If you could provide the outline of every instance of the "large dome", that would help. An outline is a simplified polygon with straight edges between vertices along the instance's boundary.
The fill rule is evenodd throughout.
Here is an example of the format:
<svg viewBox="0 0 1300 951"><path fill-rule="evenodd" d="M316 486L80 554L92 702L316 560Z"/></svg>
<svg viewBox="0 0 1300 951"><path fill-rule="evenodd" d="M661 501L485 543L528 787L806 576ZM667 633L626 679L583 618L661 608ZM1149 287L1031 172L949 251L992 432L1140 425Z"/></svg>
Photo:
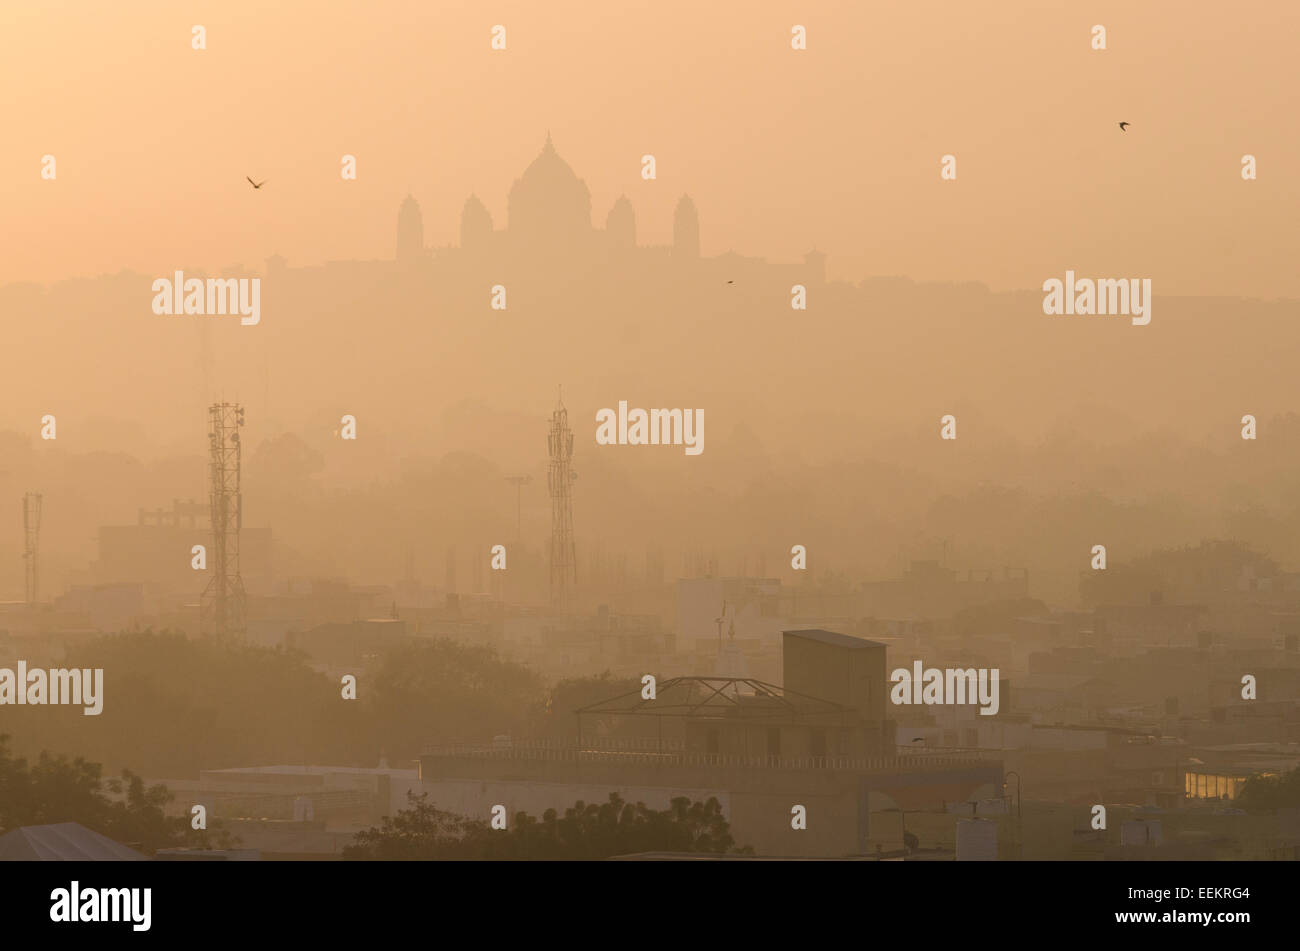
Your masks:
<svg viewBox="0 0 1300 951"><path fill-rule="evenodd" d="M548 134L543 150L510 189L508 200L508 230L515 238L552 240L583 236L591 232L591 195L585 183L557 153Z"/></svg>

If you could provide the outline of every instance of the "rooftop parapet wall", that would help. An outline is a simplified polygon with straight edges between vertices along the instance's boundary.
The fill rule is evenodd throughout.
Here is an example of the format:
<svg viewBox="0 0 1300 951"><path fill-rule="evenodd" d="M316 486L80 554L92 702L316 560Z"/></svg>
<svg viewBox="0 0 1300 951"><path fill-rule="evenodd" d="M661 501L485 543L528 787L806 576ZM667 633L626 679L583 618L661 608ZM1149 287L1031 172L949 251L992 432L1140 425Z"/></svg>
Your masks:
<svg viewBox="0 0 1300 951"><path fill-rule="evenodd" d="M893 756L862 758L831 756L788 757L764 755L741 755L653 748L654 740L625 745L644 747L618 749L571 745L520 743L499 747L464 745L440 746L427 749L421 756L422 772L426 769L425 762L446 759L526 763L591 764L618 767L733 769L779 771L827 771L851 773L908 773L985 767L1000 768L1001 760L977 752L953 750L910 752Z"/></svg>
<svg viewBox="0 0 1300 951"><path fill-rule="evenodd" d="M787 823L790 804L819 800L836 803L835 810L856 816L868 792L883 792L904 809L941 810L946 804L995 795L1003 780L1002 760L971 752L912 753L878 758L744 756L688 751L609 750L523 744L505 748L451 746L429 749L420 757L420 781L459 780L575 784L624 788L632 786L716 789L728 791L734 808L740 809L749 797L768 804L762 810L769 818L778 803ZM847 826L839 832L854 840Z"/></svg>

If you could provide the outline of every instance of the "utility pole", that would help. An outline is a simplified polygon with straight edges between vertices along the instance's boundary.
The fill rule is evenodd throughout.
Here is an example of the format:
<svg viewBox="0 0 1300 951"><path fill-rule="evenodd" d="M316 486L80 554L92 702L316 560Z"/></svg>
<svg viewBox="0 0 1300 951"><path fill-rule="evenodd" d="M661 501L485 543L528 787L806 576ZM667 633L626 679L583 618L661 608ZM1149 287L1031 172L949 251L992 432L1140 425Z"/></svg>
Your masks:
<svg viewBox="0 0 1300 951"><path fill-rule="evenodd" d="M521 536L521 496L522 486L532 483L532 475L516 475L506 477L506 481L515 486L517 491L517 519L516 544L519 543Z"/></svg>
<svg viewBox="0 0 1300 951"><path fill-rule="evenodd" d="M38 493L26 493L23 500L25 581L25 599L29 608L34 607L39 598L39 588L38 555L42 505L42 495Z"/></svg>

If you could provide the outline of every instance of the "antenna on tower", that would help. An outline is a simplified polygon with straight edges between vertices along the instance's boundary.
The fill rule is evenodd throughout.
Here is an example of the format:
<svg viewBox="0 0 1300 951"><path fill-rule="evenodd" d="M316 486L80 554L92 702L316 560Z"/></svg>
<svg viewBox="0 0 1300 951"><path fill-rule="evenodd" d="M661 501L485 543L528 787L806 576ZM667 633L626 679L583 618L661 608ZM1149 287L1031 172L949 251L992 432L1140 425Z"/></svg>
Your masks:
<svg viewBox="0 0 1300 951"><path fill-rule="evenodd" d="M28 606L32 607L38 602L39 592L38 552L42 505L42 495L38 493L26 493L23 500L25 581L25 599Z"/></svg>
<svg viewBox="0 0 1300 951"><path fill-rule="evenodd" d="M239 538L242 525L241 460L240 430L245 424L244 411L240 405L222 402L210 405L209 460L212 549L211 553L212 576L201 597L200 612L202 633L221 637L243 635L246 630L245 596L239 565Z"/></svg>

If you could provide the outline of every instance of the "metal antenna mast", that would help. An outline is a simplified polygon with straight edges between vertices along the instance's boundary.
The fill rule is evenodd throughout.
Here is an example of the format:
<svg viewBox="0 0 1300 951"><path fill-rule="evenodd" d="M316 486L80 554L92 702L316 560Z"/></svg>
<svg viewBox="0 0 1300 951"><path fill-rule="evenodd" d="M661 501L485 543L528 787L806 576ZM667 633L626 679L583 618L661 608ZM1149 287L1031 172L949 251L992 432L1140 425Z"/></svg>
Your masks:
<svg viewBox="0 0 1300 951"><path fill-rule="evenodd" d="M240 404L223 403L210 405L210 487L212 550L209 554L212 575L202 596L200 608L201 629L204 634L219 636L241 636L246 632L245 595L239 568L239 535L242 524L242 499L240 486L241 456L240 430L244 424L244 412Z"/></svg>
<svg viewBox="0 0 1300 951"><path fill-rule="evenodd" d="M37 604L39 593L38 552L42 505L42 495L38 493L26 493L23 498L25 582L25 599L28 606Z"/></svg>
<svg viewBox="0 0 1300 951"><path fill-rule="evenodd" d="M532 475L516 475L506 477L506 481L515 486L517 491L517 517L516 544L519 543L521 535L521 498L522 486L532 483Z"/></svg>
<svg viewBox="0 0 1300 951"><path fill-rule="evenodd" d="M576 552L573 528L571 485L576 476L571 467L574 437L568 423L568 415L561 399L552 414L548 439L548 453L549 457L548 482L552 505L552 530L550 560L550 591L552 605L562 610L567 607L572 593L571 586L576 584Z"/></svg>

